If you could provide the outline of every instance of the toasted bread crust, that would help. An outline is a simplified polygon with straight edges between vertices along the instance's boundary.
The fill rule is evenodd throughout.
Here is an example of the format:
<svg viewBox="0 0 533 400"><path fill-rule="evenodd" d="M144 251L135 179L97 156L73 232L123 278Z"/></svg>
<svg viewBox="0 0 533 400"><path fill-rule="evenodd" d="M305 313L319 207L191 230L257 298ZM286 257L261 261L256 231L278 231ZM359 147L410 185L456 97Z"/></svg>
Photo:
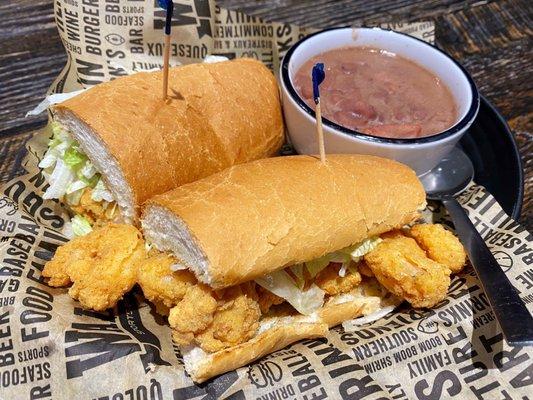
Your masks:
<svg viewBox="0 0 533 400"><path fill-rule="evenodd" d="M169 69L169 98L165 102L161 97L161 72L138 73L98 85L75 97L55 106L53 110L59 120L71 120L69 127L83 149L85 139L76 134L76 122L84 126L94 140L102 143L122 174L120 181L129 189L132 205L135 209L144 201L154 195L209 175L235 164L270 156L277 152L283 141L283 126L278 88L275 78L266 67L259 62L249 59L240 59L232 61L209 64L195 64ZM103 175L113 194L121 193L118 189Z"/></svg>
<svg viewBox="0 0 533 400"><path fill-rule="evenodd" d="M166 235L165 245L160 250L173 252L188 263L199 279L216 289L231 286L288 266L311 260L411 222L418 216L418 211L425 206L425 193L421 184L411 169L397 162L372 156L354 155L328 155L326 165L311 156L299 156L271 158L233 167L217 174L155 197L148 201L143 214L143 229L149 240L159 246L163 242L159 237ZM159 219L169 228L174 220L188 232L181 237L170 228L161 234L162 227L156 228L149 226L154 214L165 215ZM189 237L181 248L171 247L180 241L184 242L183 236ZM186 254L191 245L197 250L194 257ZM202 260L195 265L195 257Z"/></svg>

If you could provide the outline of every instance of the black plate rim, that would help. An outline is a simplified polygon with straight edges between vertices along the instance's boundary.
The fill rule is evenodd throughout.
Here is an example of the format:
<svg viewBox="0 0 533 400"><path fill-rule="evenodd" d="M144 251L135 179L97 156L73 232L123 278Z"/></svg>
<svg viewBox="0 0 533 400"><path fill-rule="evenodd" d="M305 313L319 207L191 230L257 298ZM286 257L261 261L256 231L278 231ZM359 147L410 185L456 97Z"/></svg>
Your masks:
<svg viewBox="0 0 533 400"><path fill-rule="evenodd" d="M517 200L514 204L511 216L514 220L518 221L521 215L524 197L524 175L523 164L516 140L504 117L500 113L496 107L482 95L480 93L480 101L489 109L499 122L501 126L497 129L505 134L511 146L514 159L517 165L517 173L515 176L515 183L518 188ZM479 117L479 113L476 119L476 121Z"/></svg>

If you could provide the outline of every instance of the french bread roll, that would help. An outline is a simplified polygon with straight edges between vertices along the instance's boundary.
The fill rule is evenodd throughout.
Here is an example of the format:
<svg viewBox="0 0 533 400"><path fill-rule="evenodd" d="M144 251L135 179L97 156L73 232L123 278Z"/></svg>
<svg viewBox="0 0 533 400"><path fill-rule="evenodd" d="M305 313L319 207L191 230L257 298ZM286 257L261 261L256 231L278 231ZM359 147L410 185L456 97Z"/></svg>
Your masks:
<svg viewBox="0 0 533 400"><path fill-rule="evenodd" d="M162 251L171 251L194 272L199 280L215 289L229 287L295 264L312 260L413 221L425 205L425 191L412 169L397 162L372 156L356 155L328 155L325 165L313 156L298 156L270 158L232 167L219 173L152 198L145 205L141 222L146 239L154 244Z"/></svg>
<svg viewBox="0 0 533 400"><path fill-rule="evenodd" d="M232 165L274 155L281 146L283 139L283 127L278 88L275 78L262 63L249 59L239 59L232 61L209 64L194 64L170 69L168 86L169 98L165 101L161 98L162 72L138 73L99 85L53 108L54 119L69 131L102 175L105 183L117 202L125 222L135 222L138 217L138 206L151 196L220 171Z"/></svg>

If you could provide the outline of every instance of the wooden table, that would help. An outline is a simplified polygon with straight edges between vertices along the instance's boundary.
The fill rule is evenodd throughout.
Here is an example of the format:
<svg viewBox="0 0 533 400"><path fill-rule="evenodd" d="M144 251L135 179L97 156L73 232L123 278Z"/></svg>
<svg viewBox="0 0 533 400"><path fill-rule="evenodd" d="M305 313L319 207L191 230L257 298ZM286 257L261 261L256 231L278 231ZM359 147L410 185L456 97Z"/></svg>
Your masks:
<svg viewBox="0 0 533 400"><path fill-rule="evenodd" d="M519 144L526 174L525 197L521 221L531 230L533 223L531 204L533 197L533 127L531 103L533 88L532 24L530 16L533 10L530 0L481 1L477 0L458 1L454 0L378 0L374 1L354 0L316 0L312 1L292 0L227 0L218 2L224 7L235 8L267 19L321 28L344 24L362 25L399 20L408 22L434 20L436 27L436 43L458 59L472 74L482 94L497 107L507 119ZM45 124L46 114L28 119L23 116L39 102L65 62L66 57L54 25L53 12L53 0L3 0L0 4L0 114L0 181L8 180L20 171L20 148L30 136L29 131Z"/></svg>

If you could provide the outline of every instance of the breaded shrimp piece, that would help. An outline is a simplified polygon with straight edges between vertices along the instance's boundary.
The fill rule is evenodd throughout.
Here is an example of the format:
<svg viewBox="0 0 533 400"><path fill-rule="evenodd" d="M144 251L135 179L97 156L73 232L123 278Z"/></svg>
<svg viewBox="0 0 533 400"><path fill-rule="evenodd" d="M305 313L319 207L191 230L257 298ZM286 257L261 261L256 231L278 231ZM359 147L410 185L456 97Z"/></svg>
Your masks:
<svg viewBox="0 0 533 400"><path fill-rule="evenodd" d="M78 205L69 206L74 213L82 215L92 224L90 225L110 222L114 218L117 205L114 203L108 205L108 207L104 207L103 203L92 199L92 195L93 189L88 188L83 192Z"/></svg>
<svg viewBox="0 0 533 400"><path fill-rule="evenodd" d="M414 238L420 247L425 250L429 258L439 263L446 265L453 273L457 273L461 271L466 263L466 253L463 246L454 234L439 224L420 224L412 227L407 233Z"/></svg>
<svg viewBox="0 0 533 400"><path fill-rule="evenodd" d="M88 249L84 246L84 242L80 240L82 238L76 238L61 247L58 247L53 258L45 264L42 273L43 277L47 278L47 284L52 287L62 287L69 286L72 282L67 271L67 267L72 259L85 259L89 254Z"/></svg>
<svg viewBox="0 0 533 400"><path fill-rule="evenodd" d="M214 314L217 308L217 301L212 290L207 285L199 284L190 287L181 301L174 307L170 310L169 319L169 323L173 331L173 337L176 342L181 345L186 345L192 343L196 335L206 329L212 323Z"/></svg>
<svg viewBox="0 0 533 400"><path fill-rule="evenodd" d="M240 287L228 289L224 295L223 303L217 310L214 315L212 324L195 338L198 345L207 352L214 352L246 342L255 335L259 326L259 320L261 316L261 311L258 303L248 294L242 291Z"/></svg>
<svg viewBox="0 0 533 400"><path fill-rule="evenodd" d="M374 277L374 275L372 271L364 261L360 261L362 262L359 262L357 267L359 272L362 276L369 277Z"/></svg>
<svg viewBox="0 0 533 400"><path fill-rule="evenodd" d="M184 270L172 271L170 267L178 262L173 256L163 253L158 253L140 262L138 266L138 276L137 281L147 299L158 306L158 310L165 310L159 306L163 305L169 308L174 306L182 300L186 293L188 288L198 283L193 273L188 270Z"/></svg>
<svg viewBox="0 0 533 400"><path fill-rule="evenodd" d="M266 289L258 285L257 284L256 289L258 296L258 302L262 313L266 315L272 306L281 304L287 301L283 298L278 296Z"/></svg>
<svg viewBox="0 0 533 400"><path fill-rule="evenodd" d="M432 307L445 298L450 284L450 271L447 267L428 258L423 250L419 247L414 239L396 234L387 237L371 252L364 256L365 261L374 274L376 278L384 287L397 296L405 299L415 307Z"/></svg>
<svg viewBox="0 0 533 400"><path fill-rule="evenodd" d="M74 239L58 249L53 259L44 266L43 276L50 278L49 284L56 286L67 283L69 279L73 284L69 291L70 296L78 300L84 308L101 311L114 306L136 283L137 270L137 263L145 257L145 249L141 234L135 227L123 224L108 224L94 230L85 236Z"/></svg>
<svg viewBox="0 0 533 400"><path fill-rule="evenodd" d="M361 275L358 271L353 272L347 269L344 277L339 276L339 271L342 265L338 263L330 263L328 266L318 273L315 279L316 285L326 292L328 295L332 296L350 291L356 287L361 283Z"/></svg>
<svg viewBox="0 0 533 400"><path fill-rule="evenodd" d="M253 284L246 284L215 292L203 284L199 284L188 289L183 300L170 310L169 322L173 332L173 339L180 345L196 344L206 351L213 352L245 342L254 336L258 329L261 312Z"/></svg>

